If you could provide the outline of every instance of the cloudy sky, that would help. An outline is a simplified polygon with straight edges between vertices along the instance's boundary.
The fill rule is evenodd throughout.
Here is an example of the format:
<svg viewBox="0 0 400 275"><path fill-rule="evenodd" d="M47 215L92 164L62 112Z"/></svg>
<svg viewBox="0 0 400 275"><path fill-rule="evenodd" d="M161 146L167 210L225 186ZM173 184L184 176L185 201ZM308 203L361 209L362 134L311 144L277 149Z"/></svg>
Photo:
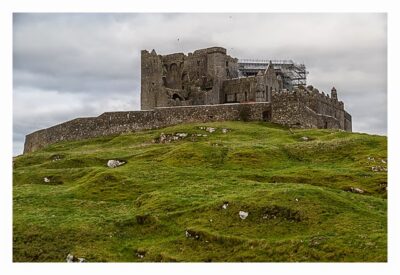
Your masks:
<svg viewBox="0 0 400 275"><path fill-rule="evenodd" d="M24 137L28 133L79 117L99 115L105 111L140 110L140 49L154 49L160 54L179 52L187 53L196 49L214 46L226 47L230 55L239 58L287 59L305 63L309 72L308 83L328 93L333 85L337 88L339 99L344 101L346 110L353 115L353 131L387 135L387 19L385 14L237 14L58 14L37 14L14 14L13 21L13 109L14 155L22 153Z"/></svg>

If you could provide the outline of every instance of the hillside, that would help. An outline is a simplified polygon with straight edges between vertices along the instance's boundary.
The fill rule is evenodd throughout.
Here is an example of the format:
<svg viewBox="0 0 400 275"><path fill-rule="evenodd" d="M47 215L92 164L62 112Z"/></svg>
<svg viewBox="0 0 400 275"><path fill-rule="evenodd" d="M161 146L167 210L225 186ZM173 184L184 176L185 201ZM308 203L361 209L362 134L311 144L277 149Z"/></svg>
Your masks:
<svg viewBox="0 0 400 275"><path fill-rule="evenodd" d="M89 262L142 261L387 261L387 141L386 137L330 130L289 130L276 125L257 122L218 122L202 124L188 124L138 133L73 142L55 144L43 150L17 157L14 161L13 212L13 260L19 262L42 261L64 261L69 253L84 258ZM107 162L112 159L128 162L116 168L107 168ZM238 211L248 212L248 216L242 220Z"/></svg>

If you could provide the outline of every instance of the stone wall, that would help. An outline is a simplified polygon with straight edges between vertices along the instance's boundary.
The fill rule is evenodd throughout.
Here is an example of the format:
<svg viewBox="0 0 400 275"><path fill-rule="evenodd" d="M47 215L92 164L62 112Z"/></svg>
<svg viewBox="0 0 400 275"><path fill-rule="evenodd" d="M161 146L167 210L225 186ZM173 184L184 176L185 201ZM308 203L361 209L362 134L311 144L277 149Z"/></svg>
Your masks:
<svg viewBox="0 0 400 275"><path fill-rule="evenodd" d="M45 129L37 131L26 136L24 148L24 153L28 153L61 141L71 141L118 134L143 130L153 129L183 123L234 120L243 119L244 115L246 120L269 120L268 116L271 112L271 105L268 103L249 103L247 104L200 105L198 106L189 106L157 108L153 110L147 111L115 112L104 113L98 117L86 118L79 118Z"/></svg>
<svg viewBox="0 0 400 275"><path fill-rule="evenodd" d="M271 121L280 124L292 127L307 128L315 128L340 129L348 131L351 131L351 117L348 113L344 111L344 107L343 103L328 97L324 94L314 90L313 92L306 90L296 90L293 92L284 91L273 93L272 103L272 116Z"/></svg>

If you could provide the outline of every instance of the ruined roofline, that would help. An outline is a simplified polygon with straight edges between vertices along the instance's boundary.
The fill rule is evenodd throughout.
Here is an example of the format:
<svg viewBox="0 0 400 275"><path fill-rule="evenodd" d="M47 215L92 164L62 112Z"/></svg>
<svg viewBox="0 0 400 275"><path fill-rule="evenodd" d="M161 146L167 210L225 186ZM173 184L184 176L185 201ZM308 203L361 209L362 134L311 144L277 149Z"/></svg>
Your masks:
<svg viewBox="0 0 400 275"><path fill-rule="evenodd" d="M180 56L185 56L202 54L221 53L227 55L227 51L225 48L221 47L213 46L215 47L210 47L196 50L193 52L189 52L186 54L182 52L166 54L165 55L161 54L159 55L162 56L164 58ZM145 50L141 50L142 54L149 54L149 55L153 54L158 55L154 49L150 52L148 50L144 49Z"/></svg>

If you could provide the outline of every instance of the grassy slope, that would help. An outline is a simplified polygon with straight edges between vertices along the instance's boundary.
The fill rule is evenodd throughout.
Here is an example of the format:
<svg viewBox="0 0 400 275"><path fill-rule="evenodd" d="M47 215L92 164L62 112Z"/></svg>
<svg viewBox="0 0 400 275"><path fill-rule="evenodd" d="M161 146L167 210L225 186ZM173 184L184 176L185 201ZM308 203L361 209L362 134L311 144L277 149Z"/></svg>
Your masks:
<svg viewBox="0 0 400 275"><path fill-rule="evenodd" d="M180 125L153 131L82 141L56 144L38 152L17 157L14 162L14 261L64 261L68 253L94 261L387 261L387 208L386 194L387 172L371 172L371 166L386 166L387 148L386 137L326 130L295 130L293 134L283 128L270 124L260 123L223 122L217 123ZM207 137L188 138L166 144L155 144L151 141L161 133L183 132L208 134ZM108 159L121 159L129 161L126 165L113 169L105 166ZM211 134L199 129L202 124L219 128ZM242 221L237 213L241 210L250 212L248 218ZM364 194L349 193L351 186L365 190ZM197 238L185 238L186 229ZM232 129L226 134L220 133L222 127ZM310 137L312 141L300 141L302 136ZM43 177L50 177L51 183L43 183ZM228 209L222 209L223 202L229 202ZM52 161L58 155L60 160Z"/></svg>

